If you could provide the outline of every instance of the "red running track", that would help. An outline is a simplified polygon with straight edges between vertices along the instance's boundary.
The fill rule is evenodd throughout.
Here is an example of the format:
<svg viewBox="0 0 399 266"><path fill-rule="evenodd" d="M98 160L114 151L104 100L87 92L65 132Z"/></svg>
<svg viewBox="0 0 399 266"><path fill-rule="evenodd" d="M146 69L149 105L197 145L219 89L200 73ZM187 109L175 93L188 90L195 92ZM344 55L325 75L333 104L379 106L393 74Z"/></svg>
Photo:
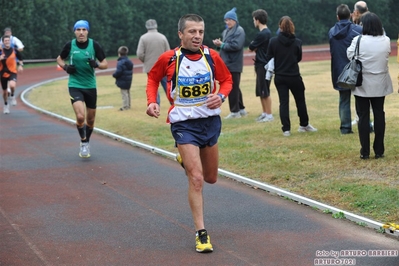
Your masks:
<svg viewBox="0 0 399 266"><path fill-rule="evenodd" d="M399 266L398 240L345 220L339 220L310 208L223 177L214 185L206 185L204 189L206 226L211 236L215 252L208 254L197 254L194 249L194 232L187 199L187 182L184 172L176 162L104 136L96 134L92 137L92 158L85 160L79 159L76 127L31 109L20 102L8 115L0 114L0 266L69 265L276 265L281 266L326 265L327 261L354 263L364 266ZM53 68L26 69L20 77L18 94L30 84L66 74ZM379 257L373 256L375 249L384 255Z"/></svg>

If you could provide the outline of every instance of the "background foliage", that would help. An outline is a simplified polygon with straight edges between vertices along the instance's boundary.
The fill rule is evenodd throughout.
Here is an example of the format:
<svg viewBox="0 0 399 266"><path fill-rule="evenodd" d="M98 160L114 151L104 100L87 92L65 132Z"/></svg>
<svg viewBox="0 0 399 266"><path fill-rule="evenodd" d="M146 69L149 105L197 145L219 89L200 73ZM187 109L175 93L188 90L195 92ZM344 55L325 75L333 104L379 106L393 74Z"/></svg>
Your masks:
<svg viewBox="0 0 399 266"><path fill-rule="evenodd" d="M118 47L126 44L131 50L131 54L135 54L139 38L146 30L144 25L146 20L152 18L157 20L159 31L166 35L172 48L180 43L177 34L177 23L179 18L186 13L197 13L205 19L206 31L204 43L212 47L212 39L219 38L224 27L223 15L232 8L236 7L239 22L246 32L246 47L257 32L253 25L251 12L260 8L267 10L269 17L268 25L272 32L276 32L278 20L284 15L290 16L295 23L297 36L307 45L324 43L328 42L327 32L336 22L335 8L343 2L339 0L287 0L283 1L267 0L251 0L247 1L231 0L220 0L216 1L208 0L115 0L111 1L105 0L86 1L76 0L0 0L0 30L11 25L14 35L21 39L26 47L24 51L24 59L34 59L55 58L60 52L64 44L75 36L72 31L74 23L81 18L90 21L90 37L100 42L106 52L107 56L116 56ZM397 39L399 20L399 0L373 0L368 2L369 10L380 16L388 36L393 39ZM352 11L355 1L347 1L348 5Z"/></svg>

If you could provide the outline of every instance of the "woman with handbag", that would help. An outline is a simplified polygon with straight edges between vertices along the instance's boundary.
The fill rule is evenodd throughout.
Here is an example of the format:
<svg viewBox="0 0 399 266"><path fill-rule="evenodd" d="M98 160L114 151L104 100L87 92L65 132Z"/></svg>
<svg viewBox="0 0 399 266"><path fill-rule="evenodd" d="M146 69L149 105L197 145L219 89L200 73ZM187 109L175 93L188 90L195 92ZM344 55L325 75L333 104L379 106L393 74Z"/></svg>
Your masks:
<svg viewBox="0 0 399 266"><path fill-rule="evenodd" d="M357 59L361 61L362 65L362 73L363 81L361 86L357 86L353 91L357 115L359 116L358 129L361 148L360 155L360 159L369 159L370 153L370 129L369 125L370 117L370 104L372 108L374 117L374 128L375 136L373 146L376 159L384 157L385 114L384 109L385 96L393 92L392 82L389 74L388 63L389 55L391 51L390 46L390 39L384 33L381 21L377 15L371 12L366 12L361 18L363 29ZM347 50L347 55L349 59L353 58L359 36L353 39L351 45Z"/></svg>

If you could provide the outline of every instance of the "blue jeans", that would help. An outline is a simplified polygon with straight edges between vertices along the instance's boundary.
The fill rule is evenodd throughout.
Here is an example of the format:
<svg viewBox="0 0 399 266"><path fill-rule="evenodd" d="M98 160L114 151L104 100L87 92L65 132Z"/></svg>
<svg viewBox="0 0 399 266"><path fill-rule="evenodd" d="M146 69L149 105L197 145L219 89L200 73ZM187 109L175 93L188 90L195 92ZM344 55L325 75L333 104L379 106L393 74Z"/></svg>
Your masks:
<svg viewBox="0 0 399 266"><path fill-rule="evenodd" d="M346 134L353 133L352 129L351 112L351 106L350 102L351 98L351 90L340 90L339 93L339 115L341 123L340 128L341 134Z"/></svg>

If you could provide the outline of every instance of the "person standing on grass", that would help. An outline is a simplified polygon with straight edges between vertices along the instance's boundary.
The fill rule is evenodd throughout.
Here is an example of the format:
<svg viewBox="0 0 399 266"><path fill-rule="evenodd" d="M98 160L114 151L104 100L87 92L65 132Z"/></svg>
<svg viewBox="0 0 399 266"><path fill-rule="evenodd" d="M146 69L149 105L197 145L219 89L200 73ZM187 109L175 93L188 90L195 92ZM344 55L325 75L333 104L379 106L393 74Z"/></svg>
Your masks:
<svg viewBox="0 0 399 266"><path fill-rule="evenodd" d="M274 37L270 40L266 59L268 63L274 57L274 69L275 75L274 82L278 92L280 104L279 108L280 112L280 118L282 125L283 136L287 137L291 135L291 124L289 114L289 91L293 94L297 108L297 113L300 120L300 124L298 132L314 132L318 130L309 124L309 120L305 98L305 87L300 73L298 64L302 59L302 41L295 37L295 27L290 17L284 15L279 22L279 27L280 31L278 35Z"/></svg>
<svg viewBox="0 0 399 266"><path fill-rule="evenodd" d="M351 97L352 91L349 89L340 88L337 83L338 78L342 71L349 61L346 55L346 50L350 45L353 38L362 33L362 27L351 22L350 19L351 14L348 5L342 4L337 7L336 12L338 21L328 32L330 48L331 60L331 71L332 83L335 90L338 90L339 94L339 105L340 129L341 134L349 134L353 133L352 129L351 108Z"/></svg>
<svg viewBox="0 0 399 266"><path fill-rule="evenodd" d="M145 25L147 32L140 37L136 53L141 62L144 64L143 71L148 74L156 61L161 54L171 49L166 36L161 33L157 31L157 23L155 19L150 19L146 21ZM166 76L160 82L166 94L166 82L167 84ZM158 92L157 99L157 103L160 104L160 96Z"/></svg>
<svg viewBox="0 0 399 266"><path fill-rule="evenodd" d="M355 3L354 8L352 15L352 19L353 23L361 26L361 16L365 13L369 11L367 4L365 1L359 1ZM374 131L373 121L372 123L371 119L369 123L370 129L370 133L373 133ZM352 125L356 125L358 122L359 118L357 114L354 120L352 121Z"/></svg>
<svg viewBox="0 0 399 266"><path fill-rule="evenodd" d="M239 25L235 7L224 14L224 20L226 27L222 34L222 40L218 39L213 40L213 43L220 52L220 55L229 69L233 79L233 88L228 98L230 113L225 119L235 118L239 118L247 115L243 101L242 93L240 87L241 74L243 70L243 55L245 39L245 30Z"/></svg>
<svg viewBox="0 0 399 266"><path fill-rule="evenodd" d="M76 116L76 124L80 139L80 147L79 156L83 158L91 157L89 141L94 128L95 116L96 116L97 94L95 68L103 69L107 69L108 65L104 51L99 43L88 37L89 31L89 23L85 20L78 20L74 26L74 31L76 38L66 43L57 59L58 65L64 69L69 74L68 87L72 106Z"/></svg>
<svg viewBox="0 0 399 266"><path fill-rule="evenodd" d="M367 3L364 1L359 1L355 3L354 8L352 15L352 19L353 23L357 24L358 26L361 22L361 17L364 13L368 12L368 10Z"/></svg>
<svg viewBox="0 0 399 266"><path fill-rule="evenodd" d="M120 89L121 94L122 98L122 107L118 110L122 111L127 110L131 108L131 103L130 90L132 82L133 74L133 65L132 61L128 57L128 47L122 45L118 50L118 55L117 66L115 71L112 75L116 80L116 84Z"/></svg>
<svg viewBox="0 0 399 266"><path fill-rule="evenodd" d="M391 51L390 40L384 33L381 21L377 15L371 12L367 12L361 16L361 22L363 26L361 39L359 45L359 54L357 58L362 64L362 73L363 81L361 86L356 87L353 91L355 98L356 111L359 117L358 127L360 144L361 145L360 156L361 159L369 159L370 153L370 129L369 125L370 117L370 107L372 107L374 118L374 131L375 135L374 139L373 148L376 159L384 157L385 147L384 148L385 124L385 115L384 108L385 96L393 92L392 80L391 80L388 67L389 57ZM359 35L353 39L351 44L347 51L347 56L350 60L354 55Z"/></svg>
<svg viewBox="0 0 399 266"><path fill-rule="evenodd" d="M257 97L260 97L260 100L262 108L262 114L257 118L256 122L269 122L274 120L272 113L272 100L270 96L270 80L266 80L265 77L266 73L265 66L267 64L266 60L267 50L271 36L271 32L267 25L268 15L266 11L262 9L254 10L252 14L254 26L260 30L256 35L254 39L249 45L249 50L256 52L255 62L256 82L256 87L255 92Z"/></svg>
<svg viewBox="0 0 399 266"><path fill-rule="evenodd" d="M22 56L19 50L11 47L11 39L9 35L2 36L2 41L4 45L0 55L0 76L1 84L3 92L3 98L4 102L3 113L8 115L10 112L10 105L8 101L8 86L10 90L10 94L11 104L15 106L17 103L15 93L17 78L17 71L23 71L23 65Z"/></svg>
<svg viewBox="0 0 399 266"><path fill-rule="evenodd" d="M169 110L167 120L171 125L171 131L180 155L184 163L184 167L188 178L188 197L196 233L196 251L201 253L214 251L208 233L205 228L204 215L204 203L203 192L204 182L212 184L217 181L218 173L218 140L221 130L220 108L232 88L232 78L228 69L217 52L202 44L205 30L204 20L197 14L187 14L180 18L178 25L178 35L181 41L181 45L173 50L167 51L160 56L148 75L147 88L147 114L152 117L158 118L160 114L160 108L156 100L159 82L166 75L168 80L167 96L172 105ZM218 91L216 80L221 85Z"/></svg>

